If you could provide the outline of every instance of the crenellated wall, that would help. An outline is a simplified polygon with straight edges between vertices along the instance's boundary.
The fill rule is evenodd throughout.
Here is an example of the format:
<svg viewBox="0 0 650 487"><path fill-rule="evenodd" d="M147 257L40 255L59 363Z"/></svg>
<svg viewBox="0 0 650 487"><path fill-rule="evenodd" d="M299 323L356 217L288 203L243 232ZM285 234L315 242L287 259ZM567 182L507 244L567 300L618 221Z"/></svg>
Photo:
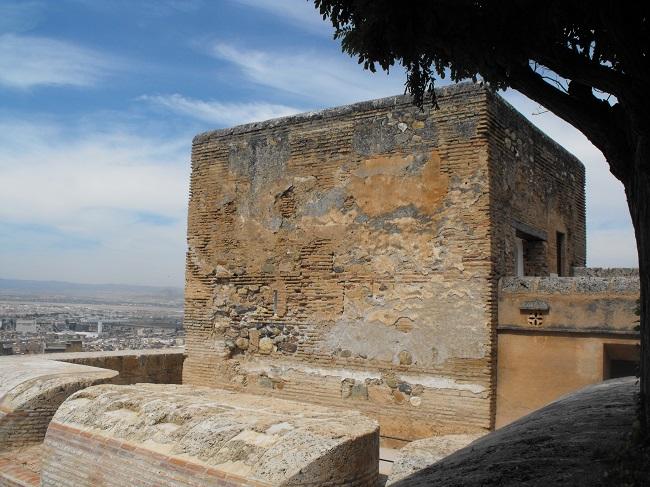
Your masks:
<svg viewBox="0 0 650 487"><path fill-rule="evenodd" d="M584 205L577 196L584 191L583 169L574 159L536 131L518 113L515 117L502 101L477 85L467 84L438 90L439 109L413 107L409 97L395 97L203 134L194 138L188 224L185 317L188 356L184 369L183 383L215 386L324 404L357 408L379 419L384 436L408 440L437 434L482 431L494 425L497 278L514 267L508 237L515 234L511 208L524 223L538 225L550 206L558 210L552 220L543 219L545 230L557 225L570 234L571 263L584 262ZM555 174L542 174L552 159L561 159L561 170L572 172L560 184ZM505 154L518 138L535 147ZM506 189L500 185L500 174L516 177ZM521 181L536 176L537 190ZM519 206L509 200L520 193L523 200ZM524 205L532 205L530 217L522 213ZM565 211L567 198L576 201ZM531 160L537 169L528 175ZM513 142L501 141L506 132Z"/></svg>

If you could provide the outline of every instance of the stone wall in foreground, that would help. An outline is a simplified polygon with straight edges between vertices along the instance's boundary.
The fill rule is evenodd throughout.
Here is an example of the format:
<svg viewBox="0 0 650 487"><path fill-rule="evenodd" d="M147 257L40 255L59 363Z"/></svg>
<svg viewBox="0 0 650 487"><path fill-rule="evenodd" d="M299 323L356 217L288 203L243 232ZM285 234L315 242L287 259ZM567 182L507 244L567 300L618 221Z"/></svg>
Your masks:
<svg viewBox="0 0 650 487"><path fill-rule="evenodd" d="M0 452L41 442L51 418L61 403L72 393L95 384L104 383L123 384L146 383L180 383L184 356L183 348L152 350L131 350L104 352L87 352L0 357Z"/></svg>
<svg viewBox="0 0 650 487"><path fill-rule="evenodd" d="M126 485L151 486L314 486L327 487L342 486L375 487L378 481L379 436L377 423L354 411L333 411L321 407L207 388L167 385L138 384L134 386L105 385L86 389L70 397L61 407L51 423L45 440L41 483L42 487L121 487Z"/></svg>

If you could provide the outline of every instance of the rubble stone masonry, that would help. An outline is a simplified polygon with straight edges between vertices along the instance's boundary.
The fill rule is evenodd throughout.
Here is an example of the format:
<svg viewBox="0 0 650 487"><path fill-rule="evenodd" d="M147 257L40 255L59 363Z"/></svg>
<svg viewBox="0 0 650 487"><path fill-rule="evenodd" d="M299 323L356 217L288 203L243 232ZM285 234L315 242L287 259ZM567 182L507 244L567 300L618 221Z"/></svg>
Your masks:
<svg viewBox="0 0 650 487"><path fill-rule="evenodd" d="M408 97L394 97L202 134L193 141L186 270L185 324L188 356L183 368L183 382L277 396L317 404L358 409L380 421L382 437L410 440L438 434L482 432L495 424L495 362L498 277L515 273L515 240L525 230L536 238L528 248L527 267L541 275L556 271L556 232L565 235L565 267L585 265L584 168L577 160L542 134L500 98L477 85L467 84L438 90L439 109L414 107Z"/></svg>

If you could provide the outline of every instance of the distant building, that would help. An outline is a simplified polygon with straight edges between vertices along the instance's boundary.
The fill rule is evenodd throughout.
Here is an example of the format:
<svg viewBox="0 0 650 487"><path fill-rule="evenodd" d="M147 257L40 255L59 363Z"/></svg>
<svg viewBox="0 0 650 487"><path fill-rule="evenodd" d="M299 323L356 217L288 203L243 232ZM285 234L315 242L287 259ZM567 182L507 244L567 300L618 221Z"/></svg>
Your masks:
<svg viewBox="0 0 650 487"><path fill-rule="evenodd" d="M36 333L39 331L37 323L35 319L16 319L15 331L19 333Z"/></svg>
<svg viewBox="0 0 650 487"><path fill-rule="evenodd" d="M0 355L14 355L13 342L0 342Z"/></svg>
<svg viewBox="0 0 650 487"><path fill-rule="evenodd" d="M0 318L0 330L5 331L15 331L16 324L16 320L13 318Z"/></svg>

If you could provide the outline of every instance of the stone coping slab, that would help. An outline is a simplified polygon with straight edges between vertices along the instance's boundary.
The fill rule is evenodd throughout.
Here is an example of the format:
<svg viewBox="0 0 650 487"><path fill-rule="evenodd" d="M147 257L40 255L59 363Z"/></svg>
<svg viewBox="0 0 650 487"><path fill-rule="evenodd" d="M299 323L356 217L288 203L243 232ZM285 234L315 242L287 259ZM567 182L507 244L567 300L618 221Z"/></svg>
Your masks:
<svg viewBox="0 0 650 487"><path fill-rule="evenodd" d="M0 451L24 446L42 441L49 422L57 408L69 395L83 388L107 381L118 375L116 371L50 360L32 356L11 357L0 357Z"/></svg>
<svg viewBox="0 0 650 487"><path fill-rule="evenodd" d="M149 349L123 350L103 351L73 352L67 352L42 355L44 359L65 361L77 359L109 357L136 356L166 355L179 354L185 354L185 347L169 347L171 348Z"/></svg>
<svg viewBox="0 0 650 487"><path fill-rule="evenodd" d="M114 371L77 364L61 362L46 356L23 355L25 356L14 356L0 357L0 407L6 407L6 403L15 396L17 387L24 391L26 385L51 379L55 377L76 376L90 376L105 379L109 379L119 374Z"/></svg>
<svg viewBox="0 0 650 487"><path fill-rule="evenodd" d="M41 485L109 486L128 485L272 485L355 486L376 485L378 477L379 431L377 423L356 411L336 410L279 399L201 387L174 385L138 384L126 386L104 385L87 388L68 398L60 407L53 419L46 436ZM139 481L135 484L129 483L136 474ZM101 457L102 468L97 469Z"/></svg>

